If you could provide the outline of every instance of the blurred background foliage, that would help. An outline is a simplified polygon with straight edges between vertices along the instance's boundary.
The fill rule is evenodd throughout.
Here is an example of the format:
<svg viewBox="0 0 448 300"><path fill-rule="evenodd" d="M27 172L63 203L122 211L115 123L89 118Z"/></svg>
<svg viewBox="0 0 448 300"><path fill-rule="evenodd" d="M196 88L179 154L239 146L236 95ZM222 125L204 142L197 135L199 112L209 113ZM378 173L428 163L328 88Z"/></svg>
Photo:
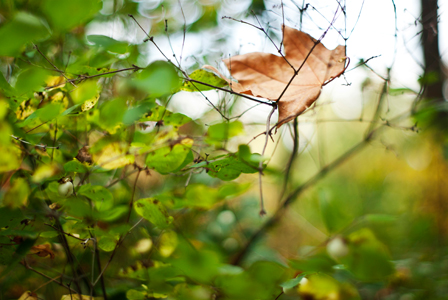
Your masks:
<svg viewBox="0 0 448 300"><path fill-rule="evenodd" d="M356 117L342 117L329 103L338 91L324 93L313 109L281 128L261 158L264 137L252 138L264 131L268 109L253 108L251 101L186 81L185 76L223 88L227 84L214 74L197 70L205 63L220 67L220 60L237 53L246 43L235 38L242 28L226 16L264 27L277 45L281 42L282 1L224 1L32 0L2 0L0 7L0 181L0 299L58 299L79 293L101 299L319 299L447 299L448 289L447 220L447 158L445 124L446 106L442 92L425 97L429 85L443 83L443 73L425 69L417 91L396 83L389 70L372 71L366 59L351 63L361 79L357 98L347 91L346 108L361 107ZM288 26L326 30L330 24L313 20L311 12L325 13L330 1L316 1L310 4L285 1ZM258 167L260 160L264 164L263 187L267 216L259 216ZM338 10L342 22L350 1L331 2L330 17ZM73 179L76 194L61 192L61 178ZM331 83L353 90L346 77ZM441 65L440 56L433 63Z"/></svg>

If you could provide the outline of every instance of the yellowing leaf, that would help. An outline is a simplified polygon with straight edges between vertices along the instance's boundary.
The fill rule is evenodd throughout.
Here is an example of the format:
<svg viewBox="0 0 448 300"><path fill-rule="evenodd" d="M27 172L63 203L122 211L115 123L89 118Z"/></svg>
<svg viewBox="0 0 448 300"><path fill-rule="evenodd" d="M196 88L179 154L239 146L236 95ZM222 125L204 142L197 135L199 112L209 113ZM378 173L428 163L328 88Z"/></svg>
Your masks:
<svg viewBox="0 0 448 300"><path fill-rule="evenodd" d="M21 152L17 147L13 145L9 146L10 145L6 146L1 145L0 148L0 153L2 153L2 155L0 155L0 172L5 172L10 171L16 169L20 166L21 160Z"/></svg>
<svg viewBox="0 0 448 300"><path fill-rule="evenodd" d="M28 291L24 292L18 300L38 300L37 295L33 292Z"/></svg>
<svg viewBox="0 0 448 300"><path fill-rule="evenodd" d="M217 87L222 87L228 85L227 81L224 80L218 76L211 72L207 71L203 69L199 69L192 72L189 76L191 79L195 80ZM190 92L203 91L214 89L214 88L209 86L190 81L187 80L180 89L181 90Z"/></svg>
<svg viewBox="0 0 448 300"><path fill-rule="evenodd" d="M166 231L160 236L159 247L159 253L164 257L169 257L173 253L176 248L178 244L177 234L173 231Z"/></svg>
<svg viewBox="0 0 448 300"><path fill-rule="evenodd" d="M71 294L67 295L63 295L61 298L61 300L103 300L105 298L101 297L92 297L89 295L81 295L82 298L80 299L78 295L76 294Z"/></svg>
<svg viewBox="0 0 448 300"><path fill-rule="evenodd" d="M335 300L342 299L346 300L355 299L360 299L357 290L352 286L346 283L340 283L335 279L328 275L320 273L316 273L308 276L302 279L298 287L298 291L302 299L329 300Z"/></svg>
<svg viewBox="0 0 448 300"><path fill-rule="evenodd" d="M135 156L126 153L127 149L117 142L114 142L107 145L103 148L97 153L93 154L93 161L98 165L105 169L115 169L120 168L126 165L134 163Z"/></svg>
<svg viewBox="0 0 448 300"><path fill-rule="evenodd" d="M143 199L140 199L134 203L134 207L137 213L144 218L152 223L158 227L162 229L168 228L173 221L173 217L169 215L164 206L158 199L152 198L147 198Z"/></svg>
<svg viewBox="0 0 448 300"><path fill-rule="evenodd" d="M58 166L55 164L51 164L53 165L42 165L37 168L32 177L32 181L37 183L42 182L46 179L53 176L54 175L59 171Z"/></svg>
<svg viewBox="0 0 448 300"><path fill-rule="evenodd" d="M96 81L91 80L82 83L72 90L71 95L74 103L77 104L83 103L88 100L90 100L94 98L99 97L100 88L97 83Z"/></svg>
<svg viewBox="0 0 448 300"><path fill-rule="evenodd" d="M193 144L193 139L189 138L183 138L183 139L171 141L169 145L155 150L149 153L146 159L146 165L151 168L153 168L161 174L165 174L176 171L180 167L184 166L184 162L189 163L188 158L188 154L191 152L190 149Z"/></svg>
<svg viewBox="0 0 448 300"><path fill-rule="evenodd" d="M87 111L91 109L95 106L98 101L99 97L99 94L96 96L86 100L81 106L81 110L82 112Z"/></svg>
<svg viewBox="0 0 448 300"><path fill-rule="evenodd" d="M48 76L45 81L46 85L47 91L51 91L51 90L63 87L65 84L66 80L64 76Z"/></svg>
<svg viewBox="0 0 448 300"><path fill-rule="evenodd" d="M10 188L6 193L4 196L3 203L4 204L12 208L16 208L27 205L28 196L30 192L29 186L25 179L20 177L15 180Z"/></svg>
<svg viewBox="0 0 448 300"><path fill-rule="evenodd" d="M16 116L18 120L23 120L27 118L29 116L36 111L38 103L37 101L33 101L33 99L30 99L23 101L17 109L16 112Z"/></svg>

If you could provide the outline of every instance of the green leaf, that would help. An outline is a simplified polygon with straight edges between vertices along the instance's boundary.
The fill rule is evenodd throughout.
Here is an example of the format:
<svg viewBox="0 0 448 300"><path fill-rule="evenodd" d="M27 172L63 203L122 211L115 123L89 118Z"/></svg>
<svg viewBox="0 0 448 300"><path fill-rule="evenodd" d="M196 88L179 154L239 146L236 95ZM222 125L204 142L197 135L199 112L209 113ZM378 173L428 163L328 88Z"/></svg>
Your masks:
<svg viewBox="0 0 448 300"><path fill-rule="evenodd" d="M42 6L43 11L47 16L52 26L52 29L58 32L63 32L69 30L78 25L89 20L91 18L102 8L102 2L99 0L81 0L71 1L49 0L45 0Z"/></svg>
<svg viewBox="0 0 448 300"><path fill-rule="evenodd" d="M40 68L35 67L31 67L22 72L18 77L16 82L15 87L18 93L23 94L40 90L44 87L45 81L50 74L47 70Z"/></svg>
<svg viewBox="0 0 448 300"><path fill-rule="evenodd" d="M371 224L388 224L393 223L397 221L397 217L391 215L381 214L367 214L362 217L362 221Z"/></svg>
<svg viewBox="0 0 448 300"><path fill-rule="evenodd" d="M3 204L12 208L17 208L24 207L28 201L28 197L30 193L29 183L23 178L19 177L13 181L11 186L4 195L2 204Z"/></svg>
<svg viewBox="0 0 448 300"><path fill-rule="evenodd" d="M211 283L213 279L218 273L220 265L220 261L218 255L214 252L202 249L200 252L195 249L191 249L191 246L183 244L180 247L181 255L172 259L171 264L175 267L179 269L188 277L198 282L203 283Z"/></svg>
<svg viewBox="0 0 448 300"><path fill-rule="evenodd" d="M0 207L0 235L4 235L5 230L9 229L13 229L22 225L20 223L24 218L24 217L20 209L11 209L7 207Z"/></svg>
<svg viewBox="0 0 448 300"><path fill-rule="evenodd" d="M174 171L182 165L189 154L191 152L190 149L193 143L193 140L189 138L185 138L178 141L172 146L168 146L160 148L148 154L146 160L146 165L150 168L154 168L158 172L162 174L166 174Z"/></svg>
<svg viewBox="0 0 448 300"><path fill-rule="evenodd" d="M84 185L78 192L79 195L82 195L94 201L95 207L95 209L99 211L103 211L111 209L113 206L113 196L111 192L109 190L102 186L96 186Z"/></svg>
<svg viewBox="0 0 448 300"><path fill-rule="evenodd" d="M228 157L214 161L207 165L208 173L211 177L216 177L222 180L229 181L238 178L241 173L254 173L258 172L258 165L250 165L246 163L240 161L238 157L231 153Z"/></svg>
<svg viewBox="0 0 448 300"><path fill-rule="evenodd" d="M64 206L66 207L68 212L71 216L84 218L85 217L91 218L92 216L92 210L90 206L85 199L70 197L65 202Z"/></svg>
<svg viewBox="0 0 448 300"><path fill-rule="evenodd" d="M99 212L94 213L94 215L97 219L102 221L109 222L113 221L119 218L129 211L129 206L125 205L114 206L113 208L109 209L105 209L106 205L104 205L100 207Z"/></svg>
<svg viewBox="0 0 448 300"><path fill-rule="evenodd" d="M86 173L88 170L88 168L82 163L75 159L64 164L64 168L65 172L69 173L71 172L82 173Z"/></svg>
<svg viewBox="0 0 448 300"><path fill-rule="evenodd" d="M121 42L109 37L102 35L90 35L86 37L88 41L98 46L102 47L111 52L117 53L119 54L123 54L127 52L128 45L129 44L125 42Z"/></svg>
<svg viewBox="0 0 448 300"><path fill-rule="evenodd" d="M69 115L70 114L78 109L82 104L78 104L74 105L65 110L62 114L61 112L61 116Z"/></svg>
<svg viewBox="0 0 448 300"><path fill-rule="evenodd" d="M238 148L238 156L240 160L241 161L247 164L255 167L258 168L260 160L261 161L263 161L263 157L259 154L257 153L251 153L250 148L249 146L245 144L241 144ZM264 169L265 165L263 165Z"/></svg>
<svg viewBox="0 0 448 300"><path fill-rule="evenodd" d="M258 261L251 265L247 271L237 274L227 274L219 276L215 281L215 285L221 290L225 296L224 299L253 299L268 300L275 299L281 292L280 284L292 276L291 271L282 266L277 263L265 261Z"/></svg>
<svg viewBox="0 0 448 300"><path fill-rule="evenodd" d="M0 145L0 153L2 153L2 155L0 155L0 172L7 172L16 169L20 166L22 160L21 158L21 154L22 154L18 147L12 146L10 146Z"/></svg>
<svg viewBox="0 0 448 300"><path fill-rule="evenodd" d="M23 49L25 44L28 43L39 40L49 35L48 31L45 27L40 19L35 16L25 12L18 12L10 22L0 28L0 41L4 41L0 43L0 56L17 56Z"/></svg>
<svg viewBox="0 0 448 300"><path fill-rule="evenodd" d="M145 291L138 291L134 289L131 289L126 292L126 298L129 300L140 300L149 299L145 296L147 296L147 292Z"/></svg>
<svg viewBox="0 0 448 300"><path fill-rule="evenodd" d="M164 125L170 125L176 128L187 123L191 121L191 118L180 113L173 113L165 115L164 118L163 117Z"/></svg>
<svg viewBox="0 0 448 300"><path fill-rule="evenodd" d="M309 274L311 275L306 276L306 281L300 284L298 290L299 294L301 297L300 299L304 298L317 299L331 299L358 300L360 299L359 295L357 291L354 287L347 283L341 283L334 278L328 275L319 273Z"/></svg>
<svg viewBox="0 0 448 300"><path fill-rule="evenodd" d="M257 261L251 265L247 271L247 273L259 283L263 284L266 287L270 286L273 288L288 278L289 270L283 266L278 263L274 262L266 261Z"/></svg>
<svg viewBox="0 0 448 300"><path fill-rule="evenodd" d="M169 216L165 208L161 202L155 198L146 198L138 200L134 203L134 207L137 213L141 216L155 225L161 229L169 228L173 220L173 216Z"/></svg>
<svg viewBox="0 0 448 300"><path fill-rule="evenodd" d="M22 122L17 125L20 127L22 127L31 125L40 120L41 123L45 123L51 121L60 115L60 114L62 110L62 103L56 103L58 102L54 103L49 103L47 104L43 107L38 109L34 112L26 119Z"/></svg>
<svg viewBox="0 0 448 300"><path fill-rule="evenodd" d="M0 72L0 89L4 94L5 96L10 97L17 94L17 92L6 80L2 72ZM0 30L1 32L1 28Z"/></svg>
<svg viewBox="0 0 448 300"><path fill-rule="evenodd" d="M155 98L163 96L172 93L178 89L181 83L176 70L173 65L165 61L155 61L143 70L137 77L133 83L140 89L150 94L150 96Z"/></svg>
<svg viewBox="0 0 448 300"><path fill-rule="evenodd" d="M391 88L387 91L389 91L389 94L393 96L405 94L405 93L418 94L418 93L411 89L407 88Z"/></svg>
<svg viewBox="0 0 448 300"><path fill-rule="evenodd" d="M181 126L191 121L192 119L180 113L173 113L162 106L155 106L148 110L149 112L140 120L141 122L148 121L154 121L156 122L163 121L162 125L172 126L176 129Z"/></svg>
<svg viewBox="0 0 448 300"><path fill-rule="evenodd" d="M389 254L386 247L379 241L369 229L364 228L352 233L348 237L349 254L346 256L340 259L340 262L346 265L349 270L357 277L365 281L371 281L382 280L391 275L394 271L393 263L391 263Z"/></svg>
<svg viewBox="0 0 448 300"><path fill-rule="evenodd" d="M207 132L208 138L215 141L223 141L228 140L228 139L243 133L243 126L241 122L239 121L235 121L233 122L226 122L220 123L213 125L210 126Z"/></svg>
<svg viewBox="0 0 448 300"><path fill-rule="evenodd" d="M329 233L333 233L338 231L347 225L351 220L342 214L341 210L337 204L337 202L332 199L330 193L323 190L319 194L319 201L322 218L327 229Z"/></svg>
<svg viewBox="0 0 448 300"><path fill-rule="evenodd" d="M34 244L36 240L34 239L25 238L16 248L15 251L12 256L10 261L7 263L8 267L1 270L0 274L0 278L5 278L6 275L16 267L16 266L29 251Z"/></svg>
<svg viewBox="0 0 448 300"><path fill-rule="evenodd" d="M60 234L56 231L45 231L40 234L40 237L45 238L53 238L58 236Z"/></svg>
<svg viewBox="0 0 448 300"><path fill-rule="evenodd" d="M114 250L118 240L116 237L108 235L104 235L102 236L101 236L98 242L98 247L104 251L109 252L113 251Z"/></svg>
<svg viewBox="0 0 448 300"><path fill-rule="evenodd" d="M337 263L325 254L318 254L313 256L306 259L296 260L290 260L289 264L293 268L300 271L305 272L314 272L333 273L333 266Z"/></svg>
<svg viewBox="0 0 448 300"><path fill-rule="evenodd" d="M91 80L78 84L76 88L75 87L71 93L71 96L75 104L81 104L90 99L98 97L99 93L99 89L97 81L93 80Z"/></svg>
<svg viewBox="0 0 448 300"><path fill-rule="evenodd" d="M124 125L128 126L131 125L138 120L146 113L152 109L156 104L153 102L148 102L145 102L140 105L130 108L126 110L123 116L123 121Z"/></svg>
<svg viewBox="0 0 448 300"><path fill-rule="evenodd" d="M106 129L113 130L115 126L122 122L122 121L127 109L127 105L125 100L120 98L108 101L100 107L100 125Z"/></svg>
<svg viewBox="0 0 448 300"><path fill-rule="evenodd" d="M306 272L301 274L295 278L289 280L280 284L280 286L286 289L290 289L296 287L305 276L307 276L308 272L307 274Z"/></svg>
<svg viewBox="0 0 448 300"><path fill-rule="evenodd" d="M207 71L203 69L199 69L192 72L189 76L191 79L212 85L212 86L221 87L228 85L228 83L224 80L218 76L211 72ZM215 89L212 87L208 86L194 82L186 81L180 89L181 90L191 92L201 91L205 91Z"/></svg>
<svg viewBox="0 0 448 300"><path fill-rule="evenodd" d="M8 245L11 244L11 240L7 237L3 236L0 236L0 244L5 244L0 246L0 265L8 265L12 263L13 261L13 256L15 252L15 246L13 245Z"/></svg>
<svg viewBox="0 0 448 300"><path fill-rule="evenodd" d="M250 188L251 184L249 183L244 183L240 184L238 183L232 182L230 183L224 184L219 187L218 194L219 198L225 199L226 198L233 198L245 192Z"/></svg>
<svg viewBox="0 0 448 300"><path fill-rule="evenodd" d="M220 200L223 199L218 196L218 191L214 188L201 184L190 184L186 189L185 197L186 199L186 204L191 207L210 208Z"/></svg>

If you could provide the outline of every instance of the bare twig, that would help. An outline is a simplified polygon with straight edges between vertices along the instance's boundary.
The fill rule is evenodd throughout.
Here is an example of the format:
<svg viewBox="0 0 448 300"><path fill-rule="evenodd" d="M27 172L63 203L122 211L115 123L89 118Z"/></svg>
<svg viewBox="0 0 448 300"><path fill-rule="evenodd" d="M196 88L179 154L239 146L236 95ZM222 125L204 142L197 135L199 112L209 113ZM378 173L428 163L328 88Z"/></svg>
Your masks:
<svg viewBox="0 0 448 300"><path fill-rule="evenodd" d="M131 66L133 67L121 69L113 71L105 72L104 73L87 76L83 75L79 75L78 78L70 79L64 82L53 86L47 87L45 87L45 90L48 90L62 85L67 83L71 83L85 80L106 75L114 74L126 71L137 71L143 68L141 68L135 65Z"/></svg>
<svg viewBox="0 0 448 300"><path fill-rule="evenodd" d="M351 148L335 160L323 168L315 175L299 186L291 192L281 204L275 213L252 235L244 247L233 259L232 264L239 265L246 256L255 243L257 241L273 226L277 223L282 215L284 210L292 203L306 190L312 186L317 182L326 176L329 171L334 169L350 158L365 147L373 137L373 132L367 136L360 142Z"/></svg>
<svg viewBox="0 0 448 300"><path fill-rule="evenodd" d="M34 48L38 51L41 56L43 56L45 60L49 63L68 81L69 81L69 78L65 75L64 71L61 70L48 59L40 50L37 45L34 45ZM76 86L73 82L70 82L75 88Z"/></svg>
<svg viewBox="0 0 448 300"><path fill-rule="evenodd" d="M32 146L43 148L44 150L47 149L59 149L59 147L50 147L46 145L42 144L33 144L22 139L22 138L14 136L15 135L10 135L12 138L23 143L28 144Z"/></svg>
<svg viewBox="0 0 448 300"><path fill-rule="evenodd" d="M283 185L282 192L280 193L279 202L282 199L286 191L289 180L290 172L295 159L296 158L299 147L299 139L298 122L298 118L297 116L294 120L293 127L293 133L294 131L293 138L293 147L292 152L287 165L283 181Z"/></svg>
<svg viewBox="0 0 448 300"><path fill-rule="evenodd" d="M265 35L270 41L277 51L295 72L296 70L294 67L288 60L282 52L281 47L281 43L280 47L278 47L262 26L256 15L253 11L251 11L254 17L257 21L259 24L259 26L257 26L248 22L230 17L226 16L223 16L222 19L228 19L242 23L253 27L263 32ZM283 30L282 32L282 37L283 37ZM283 44L283 38L282 38L282 42Z"/></svg>
<svg viewBox="0 0 448 300"><path fill-rule="evenodd" d="M239 96L250 100L253 101L257 102L261 104L264 104L272 106L276 105L274 101L264 101L253 98L248 96L244 94L239 93L220 87L215 86L204 82L199 81L189 78L185 78L186 81L188 81L200 84L217 89L225 92Z"/></svg>
<svg viewBox="0 0 448 300"><path fill-rule="evenodd" d="M52 228L58 232L64 234L68 236L76 239L81 241L85 241L85 239L81 238L78 237L70 233L65 232L54 226L50 224L46 223L43 224L46 225Z"/></svg>
<svg viewBox="0 0 448 300"><path fill-rule="evenodd" d="M265 153L266 148L269 140L270 132L270 121L273 114L277 108L277 106L274 106L271 111L267 119L266 125L266 129L265 134L266 134L265 141L261 155L261 158L258 166L259 180L260 203L260 213L259 211L260 216L265 216L266 212L264 208L264 204L262 186L263 165L263 161L262 159Z"/></svg>
<svg viewBox="0 0 448 300"><path fill-rule="evenodd" d="M76 291L72 289L68 286L60 282L56 281L60 276L56 277L57 278L52 278L49 276L31 267L26 261L27 260L23 260L21 263L25 268L34 272L50 280L50 282L53 282L67 289L72 293L77 293Z"/></svg>
<svg viewBox="0 0 448 300"><path fill-rule="evenodd" d="M132 211L134 200L135 193L136 189L136 187L140 173L141 173L141 169L139 169L135 179L133 187L130 201L129 206L129 211L126 220L126 224L128 224L130 220L130 218Z"/></svg>

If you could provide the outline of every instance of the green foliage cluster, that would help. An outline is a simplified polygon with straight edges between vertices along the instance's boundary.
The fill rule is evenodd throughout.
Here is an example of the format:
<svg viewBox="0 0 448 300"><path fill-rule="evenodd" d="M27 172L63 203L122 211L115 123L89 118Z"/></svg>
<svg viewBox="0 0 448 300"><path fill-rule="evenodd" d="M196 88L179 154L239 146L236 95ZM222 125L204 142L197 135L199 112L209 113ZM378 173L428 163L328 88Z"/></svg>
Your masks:
<svg viewBox="0 0 448 300"><path fill-rule="evenodd" d="M377 175L353 174L352 170L343 170L313 187L293 209L300 212L314 224L303 223L326 235L319 245L314 237L303 238L303 243L297 245L296 235L282 236L291 228L280 222L282 209L263 218L258 215L258 175L271 179L274 186L267 194L275 198L288 195L283 208L300 195L310 182L315 183L325 175L329 168L314 172L309 157L293 163L296 154L283 149L281 166L270 166L266 157L239 141L251 126L231 116L240 98L222 99L218 106L206 113L208 122L193 119L168 107L173 95L182 91L205 95L207 91L228 87L226 81L204 69L183 70L173 57L142 64L144 47L166 33L198 32L219 26L220 1L193 1L199 12L197 19L185 24L177 1L155 1L150 13L178 11L178 15L166 14L166 20L144 19L145 1L91 0L1 1L0 48L0 199L0 297L6 299L76 299L83 295L83 299L229 299L281 299L413 299L443 299L447 281L447 256L434 250L433 257L425 257L437 236L437 226L430 217L410 212L392 203L399 200L405 203L411 196L408 189L392 197ZM85 35L88 24L119 18L133 22L128 14L151 23L151 35L134 44L102 35ZM248 4L260 17L265 11L264 2L255 0ZM296 247L294 255L282 254L280 245ZM362 140L362 147L372 141L370 135ZM271 235L268 240L258 240L261 234ZM273 224L280 224L279 231L270 231ZM348 130L356 136L358 128ZM151 51L158 51L156 41Z"/></svg>

